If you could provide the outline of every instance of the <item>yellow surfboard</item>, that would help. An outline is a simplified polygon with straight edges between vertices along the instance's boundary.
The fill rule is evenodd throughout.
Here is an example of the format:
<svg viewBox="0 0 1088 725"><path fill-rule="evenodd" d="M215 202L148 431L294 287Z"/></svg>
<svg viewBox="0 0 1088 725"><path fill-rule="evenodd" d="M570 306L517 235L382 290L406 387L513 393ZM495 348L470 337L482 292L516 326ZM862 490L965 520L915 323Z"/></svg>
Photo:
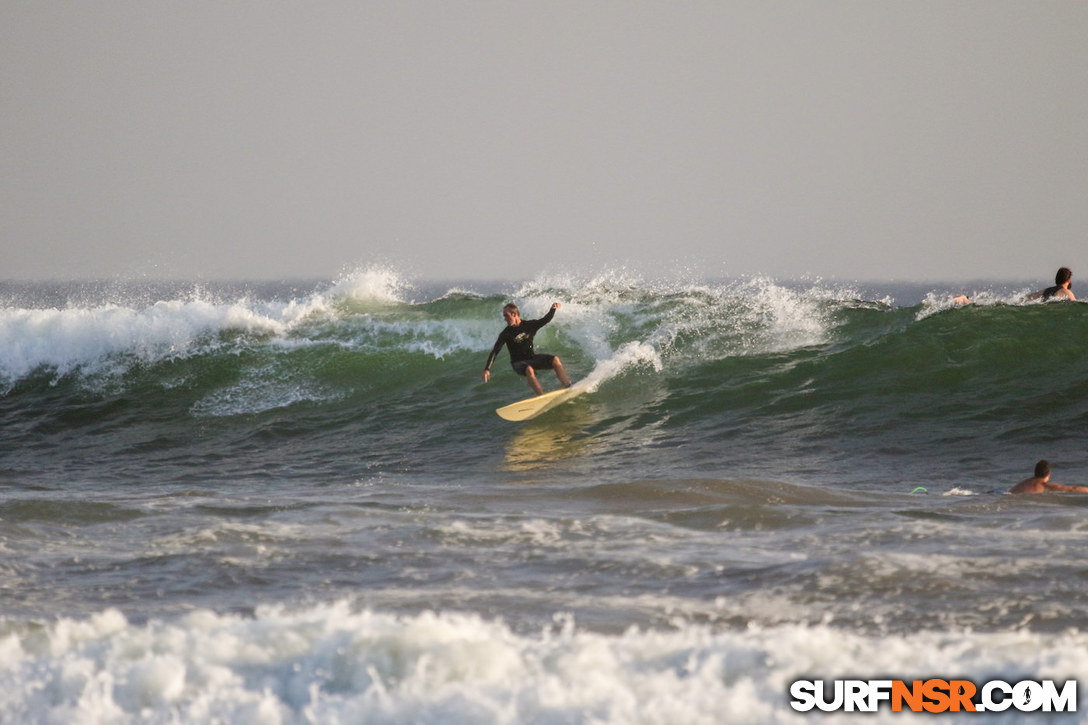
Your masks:
<svg viewBox="0 0 1088 725"><path fill-rule="evenodd" d="M533 418L562 403L586 392L586 387L582 385L574 385L569 388L554 391L519 401L497 409L496 413L501 417L510 421L523 421Z"/></svg>

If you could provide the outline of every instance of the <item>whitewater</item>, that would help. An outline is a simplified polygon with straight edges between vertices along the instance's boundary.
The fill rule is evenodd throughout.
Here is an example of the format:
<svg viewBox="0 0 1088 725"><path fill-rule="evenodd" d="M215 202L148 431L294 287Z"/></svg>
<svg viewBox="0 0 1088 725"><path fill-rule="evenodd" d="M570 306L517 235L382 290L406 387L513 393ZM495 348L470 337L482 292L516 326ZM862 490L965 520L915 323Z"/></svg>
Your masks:
<svg viewBox="0 0 1088 725"><path fill-rule="evenodd" d="M975 281L963 286L782 280L649 279L618 270L587 277L551 272L529 280L434 282L375 265L329 280L270 282L0 282L0 723L707 723L894 722L1086 722L1088 571L1083 565L1088 495L1006 495L1044 457L1060 483L1088 485L1087 304L1025 302L1031 282ZM802 713L790 708L790 683L802 679L927 679L1078 680L1078 713L908 714ZM563 303L535 347L561 356L572 379L588 381L591 392L524 424L502 421L493 410L529 393L501 354L486 385L480 375L510 300L530 320Z"/></svg>

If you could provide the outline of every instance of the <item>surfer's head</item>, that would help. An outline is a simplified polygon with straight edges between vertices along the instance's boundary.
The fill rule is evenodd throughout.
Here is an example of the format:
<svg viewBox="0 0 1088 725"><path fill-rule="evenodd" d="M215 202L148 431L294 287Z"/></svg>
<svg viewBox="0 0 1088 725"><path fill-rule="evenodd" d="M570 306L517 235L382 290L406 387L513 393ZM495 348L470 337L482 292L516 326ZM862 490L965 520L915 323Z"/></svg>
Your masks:
<svg viewBox="0 0 1088 725"><path fill-rule="evenodd" d="M1061 267L1057 272L1055 278L1055 284L1060 286L1071 280L1072 273L1070 269L1066 267Z"/></svg>
<svg viewBox="0 0 1088 725"><path fill-rule="evenodd" d="M1045 478L1049 476L1051 471L1048 461L1044 460L1040 460L1036 465L1034 471L1035 478Z"/></svg>
<svg viewBox="0 0 1088 725"><path fill-rule="evenodd" d="M508 303L503 307L502 314L505 321L509 324L516 324L520 318L520 312L518 306L513 303Z"/></svg>

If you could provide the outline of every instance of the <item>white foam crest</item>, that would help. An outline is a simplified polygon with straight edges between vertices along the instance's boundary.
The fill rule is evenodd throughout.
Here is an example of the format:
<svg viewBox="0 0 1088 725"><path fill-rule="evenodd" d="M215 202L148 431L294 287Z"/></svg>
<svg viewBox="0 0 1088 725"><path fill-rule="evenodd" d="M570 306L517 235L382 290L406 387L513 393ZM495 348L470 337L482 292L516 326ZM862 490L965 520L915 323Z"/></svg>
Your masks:
<svg viewBox="0 0 1088 725"><path fill-rule="evenodd" d="M110 369L110 361L122 355L148 362L182 356L215 344L211 337L222 332L241 332L277 338L281 345L293 344L288 336L300 327L332 313L332 301L344 298L389 301L397 299L393 290L403 286L392 271L367 270L345 278L329 290L286 301L261 301L242 297L233 301L219 302L201 298L160 301L140 309L117 304L59 309L12 308L0 309L0 380L16 381L42 366L51 369L59 378L78 370L93 373Z"/></svg>
<svg viewBox="0 0 1088 725"><path fill-rule="evenodd" d="M334 299L344 299L357 302L396 303L403 303L402 293L411 287L396 270L382 266L371 266L346 273L327 291L327 296Z"/></svg>
<svg viewBox="0 0 1088 725"><path fill-rule="evenodd" d="M62 376L82 367L99 365L119 354L131 355L143 361L152 361L184 354L213 334L225 330L233 330L272 335L282 334L287 327L282 321L240 303L219 305L200 300L188 301L163 301L141 310L112 305L90 308L56 309L0 309L0 378L16 380L43 366L52 369Z"/></svg>
<svg viewBox="0 0 1088 725"><path fill-rule="evenodd" d="M825 342L834 323L833 313L837 308L834 303L852 298L849 292L817 286L802 290L781 285L766 277L746 281L717 284L684 284L661 295L635 314L645 319L657 316L656 326L644 340L662 353L691 356L699 360L728 356L787 351Z"/></svg>
<svg viewBox="0 0 1088 725"><path fill-rule="evenodd" d="M477 300L484 299L486 296L478 292L467 287L455 286L451 287L441 294L436 300L437 301L461 298L465 298Z"/></svg>
<svg viewBox="0 0 1088 725"><path fill-rule="evenodd" d="M957 676L975 680L1068 679L1088 670L1088 633L1039 634L1020 630L994 633L926 632L889 636L865 636L822 625L729 630L677 621L673 629L604 634L579 630L567 616L535 635L519 634L503 623L471 614L425 612L408 616L355 610L344 601L293 611L278 607L261 607L249 618L198 611L170 622L130 623L113 609L84 620L63 619L45 625L0 619L0 721L27 723L136 723L471 722L475 723L586 722L632 725L686 723L801 723L809 718L788 708L789 684L798 679ZM865 716L866 722L899 722L906 715L885 709ZM987 718L987 722L1016 722L1022 715L1013 710ZM826 722L853 722L857 713L820 716Z"/></svg>
<svg viewBox="0 0 1088 725"><path fill-rule="evenodd" d="M929 292L923 300L921 305L915 315L915 320L920 321L935 314L947 310L964 306L962 302L958 302L953 295L941 293Z"/></svg>
<svg viewBox="0 0 1088 725"><path fill-rule="evenodd" d="M623 317L636 316L648 307L652 307L656 291L641 278L622 269L606 271L590 278L550 273L523 285L514 296L521 308L523 319L535 319L546 314L552 303L557 301L563 304L558 314L564 333L574 339L582 349L598 360L610 357L613 351L608 339L619 329L618 320Z"/></svg>
<svg viewBox="0 0 1088 725"><path fill-rule="evenodd" d="M840 284L830 285L817 281L806 287L782 284L765 277L738 281L694 282L687 280L661 280L648 282L623 270L613 270L590 278L545 274L522 286L514 298L522 308L522 318L531 319L544 315L554 300L563 303L556 319L557 334L572 338L579 347L600 363L599 380L615 375L614 366L629 365L632 353L659 369L664 358L702 361L729 356L775 353L826 343L831 330L838 324L836 313L844 303L852 304L859 298L856 290ZM637 345L619 354L614 349L622 343L629 344L634 335Z"/></svg>
<svg viewBox="0 0 1088 725"><path fill-rule="evenodd" d="M646 343L636 341L625 344L619 347L611 357L597 362L594 368L582 381L589 392L594 392L605 382L616 377L628 369L643 366L648 366L658 373L664 368L660 356L653 346Z"/></svg>
<svg viewBox="0 0 1088 725"><path fill-rule="evenodd" d="M973 290L966 294L930 291L926 294L915 316L915 321L920 321L935 314L948 310L970 306L1023 305L1031 305L1043 303L1040 299L1032 300L1026 298L1033 291L1025 287L1017 288ZM967 303L962 299L967 297Z"/></svg>
<svg viewBox="0 0 1088 725"><path fill-rule="evenodd" d="M314 294L307 297L291 300L287 302L268 302L255 306L255 312L262 314L280 323L286 329L292 329L317 315L328 314L329 310L328 302L323 294Z"/></svg>
<svg viewBox="0 0 1088 725"><path fill-rule="evenodd" d="M818 303L842 299L840 291L830 292L817 286L803 292L780 285L767 278L755 278L742 286L736 293L749 299L748 320L756 323L766 331L765 340L771 351L783 351L825 342L828 326L826 315Z"/></svg>

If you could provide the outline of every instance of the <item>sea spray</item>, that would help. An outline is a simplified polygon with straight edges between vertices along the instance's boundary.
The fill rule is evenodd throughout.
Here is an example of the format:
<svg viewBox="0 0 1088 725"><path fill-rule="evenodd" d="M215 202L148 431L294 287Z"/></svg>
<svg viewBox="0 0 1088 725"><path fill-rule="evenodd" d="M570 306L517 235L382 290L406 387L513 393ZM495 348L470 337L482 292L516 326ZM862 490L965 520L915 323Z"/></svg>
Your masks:
<svg viewBox="0 0 1088 725"><path fill-rule="evenodd" d="M656 632L634 628L612 635L583 631L566 615L537 634L515 633L505 623L471 614L426 612L407 617L357 609L342 601L295 610L263 606L250 618L196 611L171 622L130 623L114 609L82 621L62 619L34 630L4 622L0 651L0 718L29 725L76 720L83 723L341 722L471 722L475 723L594 722L629 725L718 722L799 723L808 719L786 706L789 683L808 677L857 672L892 673L907 679L939 673L979 672L977 679L1063 678L1088 669L1088 639L1072 634L1073 641L1021 632L990 634L918 632L909 637L864 637L820 625L729 631L682 623ZM898 722L905 716L886 709L865 717L869 722ZM1018 722L1016 710L988 717L987 722ZM827 715L820 720L846 723L847 717Z"/></svg>
<svg viewBox="0 0 1088 725"><path fill-rule="evenodd" d="M211 349L218 345L217 334L229 330L260 336L281 335L285 328L281 321L240 304L217 305L200 301L164 301L143 309L130 309L112 305L98 307L58 310L6 309L0 313L0 380L16 381L41 368L50 369L58 378L80 371L90 374L123 364L125 359L146 363Z"/></svg>
<svg viewBox="0 0 1088 725"><path fill-rule="evenodd" d="M639 342L630 342L621 346L612 357L598 361L593 369L584 379L589 392L595 392L601 384L617 376L629 368L645 365L658 372L662 370L662 362L656 350L650 345Z"/></svg>
<svg viewBox="0 0 1088 725"><path fill-rule="evenodd" d="M412 287L398 272L390 268L372 266L344 273L326 292L325 296L332 299L344 299L362 303L371 302L391 304L403 302L403 293Z"/></svg>

